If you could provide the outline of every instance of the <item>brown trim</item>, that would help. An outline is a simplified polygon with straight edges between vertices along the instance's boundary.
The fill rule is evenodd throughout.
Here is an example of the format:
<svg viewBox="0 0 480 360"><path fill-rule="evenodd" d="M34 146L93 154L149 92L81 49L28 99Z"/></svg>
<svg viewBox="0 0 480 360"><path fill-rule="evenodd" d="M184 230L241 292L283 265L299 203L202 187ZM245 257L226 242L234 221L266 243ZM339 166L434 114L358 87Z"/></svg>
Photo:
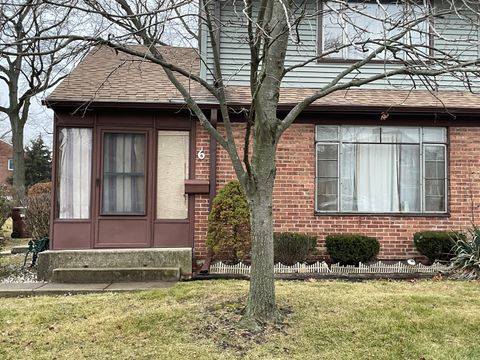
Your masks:
<svg viewBox="0 0 480 360"><path fill-rule="evenodd" d="M54 114L54 123L52 144L53 148L52 155L52 181L51 202L50 223L49 230L50 246L51 250L55 248L55 244L53 243L54 239L54 222L56 218L57 210L57 190L58 186L57 182L57 168L56 164L58 157L58 151L57 146L58 142L57 138L58 134L58 128Z"/></svg>
<svg viewBox="0 0 480 360"><path fill-rule="evenodd" d="M209 180L210 184L209 199L209 210L211 210L212 204L214 199L216 195L217 165L217 143L216 139L212 136L210 136L209 151L210 156L209 163ZM211 111L211 117L210 121L213 127L216 128L218 121L218 110L215 109Z"/></svg>
<svg viewBox="0 0 480 360"><path fill-rule="evenodd" d="M56 218L55 220L54 218L54 223L91 223L91 219L64 219Z"/></svg>
<svg viewBox="0 0 480 360"><path fill-rule="evenodd" d="M375 105L326 105L328 104L318 105L313 104L301 113L310 113L327 112L347 114L369 113L382 112L387 110L391 114L395 113L422 114L462 115L480 115L480 107L450 106L443 107L439 106L393 106L385 105L381 106ZM143 103L131 102L96 102L91 104L92 108L99 109L134 109L136 110L149 109L160 111L165 110L175 110L188 113L185 109L185 104L159 103L155 103L147 102ZM77 103L68 101L62 101L60 106L54 108L55 111L60 110L74 110ZM247 100L246 102L229 102L229 108L236 110L240 110L251 105ZM206 102L198 101L199 106L203 109L210 109L214 110L219 108L218 104L211 102ZM296 103L280 103L277 108L280 111L288 111L298 104ZM77 126L86 127L91 127L92 125L79 122ZM75 124L68 122L68 126L74 126Z"/></svg>
<svg viewBox="0 0 480 360"><path fill-rule="evenodd" d="M187 224L190 222L189 218L185 219L155 219L154 222L156 224L176 224L180 223L183 224Z"/></svg>
<svg viewBox="0 0 480 360"><path fill-rule="evenodd" d="M100 109L109 109L113 108L126 109L141 109L164 110L172 110L188 112L185 105L184 100L179 98L179 102L174 102L170 101L166 102L134 102L118 100L109 100L105 101L99 100L89 103L88 108L89 110ZM77 111L84 108L85 102L81 100L57 99L56 100L44 101L43 104L56 111L57 110ZM202 106L207 108L219 106L214 103L204 103ZM199 104L202 104L202 101L198 101Z"/></svg>
<svg viewBox="0 0 480 360"><path fill-rule="evenodd" d="M196 155L197 151L196 146L196 122L190 118L190 129L189 160L189 179L195 179L196 175ZM189 243L192 249L192 255L194 252L194 241L195 219L195 195L188 195L188 218L190 223L189 226Z"/></svg>
<svg viewBox="0 0 480 360"><path fill-rule="evenodd" d="M209 195L209 211L212 209L213 201L216 195L217 166L217 143L216 139L212 136L210 136L209 151L210 156L209 163L209 180L210 184ZM205 261L201 269L200 268L200 273L208 273L209 269L213 256L213 254L210 248L207 248L207 253ZM217 128L218 120L218 109L213 109L210 114L210 122L214 128Z"/></svg>
<svg viewBox="0 0 480 360"><path fill-rule="evenodd" d="M187 179L189 180L185 180L185 193L188 194L209 194L210 188L210 184L208 180Z"/></svg>

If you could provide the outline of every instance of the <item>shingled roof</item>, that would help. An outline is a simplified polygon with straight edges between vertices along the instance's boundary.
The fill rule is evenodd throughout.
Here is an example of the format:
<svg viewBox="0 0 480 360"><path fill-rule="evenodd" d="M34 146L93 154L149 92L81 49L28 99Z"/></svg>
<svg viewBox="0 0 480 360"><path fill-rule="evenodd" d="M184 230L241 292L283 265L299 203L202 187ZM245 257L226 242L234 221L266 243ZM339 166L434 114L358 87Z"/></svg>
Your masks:
<svg viewBox="0 0 480 360"><path fill-rule="evenodd" d="M69 75L50 95L47 99L48 102L127 102L150 103L164 103L181 96L177 89L173 86L160 66L143 59L120 52L115 51L107 47L96 47L77 65ZM161 50L167 60L181 66L194 74L199 74L200 62L196 50L191 48L170 47L164 46ZM179 76L185 86L195 85L195 83L184 77ZM135 46L136 50L141 50L141 46Z"/></svg>
<svg viewBox="0 0 480 360"><path fill-rule="evenodd" d="M175 104L182 103L183 99L178 90L172 85L161 67L146 60L138 58L104 47L98 47L93 49L59 86L47 98L47 103L109 103L142 104ZM407 110L421 109L428 111L457 110L461 112L480 112L480 95L459 91L441 91L434 94L424 91L354 89L345 91L338 91L314 102L311 107L351 109L365 108ZM196 75L200 74L200 58L196 49L164 46L161 50L167 59ZM282 88L279 105L287 107L294 105L316 90L311 88ZM203 88L191 79L178 76L199 104L215 105L215 99ZM232 105L248 105L251 99L249 86L228 86L226 90L228 102Z"/></svg>

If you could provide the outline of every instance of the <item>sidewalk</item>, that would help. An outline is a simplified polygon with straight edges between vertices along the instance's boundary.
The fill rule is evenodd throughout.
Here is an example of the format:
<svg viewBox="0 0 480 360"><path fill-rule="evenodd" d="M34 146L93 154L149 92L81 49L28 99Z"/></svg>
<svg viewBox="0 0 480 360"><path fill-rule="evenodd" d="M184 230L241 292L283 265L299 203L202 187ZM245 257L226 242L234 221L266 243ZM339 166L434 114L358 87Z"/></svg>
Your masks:
<svg viewBox="0 0 480 360"><path fill-rule="evenodd" d="M176 282L123 282L121 283L91 283L87 284L57 283L0 283L0 297L34 296L43 295L52 295L81 294L107 292L118 292L137 291L164 288L168 288L174 286Z"/></svg>

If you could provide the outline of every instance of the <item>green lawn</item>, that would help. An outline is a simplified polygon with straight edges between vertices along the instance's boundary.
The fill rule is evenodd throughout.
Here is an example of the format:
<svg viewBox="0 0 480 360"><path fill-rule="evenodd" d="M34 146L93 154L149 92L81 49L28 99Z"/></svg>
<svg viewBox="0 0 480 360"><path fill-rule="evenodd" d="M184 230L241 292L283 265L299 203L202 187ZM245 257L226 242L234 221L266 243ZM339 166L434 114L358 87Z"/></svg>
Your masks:
<svg viewBox="0 0 480 360"><path fill-rule="evenodd" d="M396 282L378 281L355 283L332 281L291 282L281 281L277 283L278 302L282 308L290 311L285 324L267 328L263 334L254 334L234 327L248 288L246 281L206 281L180 283L173 288L137 293L110 294L0 299L0 359L291 359L480 359L480 283L443 281Z"/></svg>

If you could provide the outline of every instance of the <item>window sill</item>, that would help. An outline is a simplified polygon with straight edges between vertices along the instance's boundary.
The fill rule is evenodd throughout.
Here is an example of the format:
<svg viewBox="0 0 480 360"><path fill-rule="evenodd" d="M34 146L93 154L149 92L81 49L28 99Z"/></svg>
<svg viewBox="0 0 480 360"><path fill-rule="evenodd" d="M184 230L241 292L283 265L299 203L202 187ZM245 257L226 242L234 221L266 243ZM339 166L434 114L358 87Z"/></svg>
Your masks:
<svg viewBox="0 0 480 360"><path fill-rule="evenodd" d="M315 211L314 214L316 216L338 216L336 217L345 216L360 216L383 217L408 217L417 218L421 217L428 218L448 218L452 216L449 212L445 213L383 213L361 212L363 213L357 212L321 212Z"/></svg>
<svg viewBox="0 0 480 360"><path fill-rule="evenodd" d="M419 61L412 61L390 60L386 60L374 59L367 62L367 64L374 64L378 65L379 64L396 65L403 64L408 65L412 65L431 64L433 61L427 61L423 62ZM320 58L322 59L317 59L316 64L353 64L363 60L361 59L353 59L331 58Z"/></svg>

